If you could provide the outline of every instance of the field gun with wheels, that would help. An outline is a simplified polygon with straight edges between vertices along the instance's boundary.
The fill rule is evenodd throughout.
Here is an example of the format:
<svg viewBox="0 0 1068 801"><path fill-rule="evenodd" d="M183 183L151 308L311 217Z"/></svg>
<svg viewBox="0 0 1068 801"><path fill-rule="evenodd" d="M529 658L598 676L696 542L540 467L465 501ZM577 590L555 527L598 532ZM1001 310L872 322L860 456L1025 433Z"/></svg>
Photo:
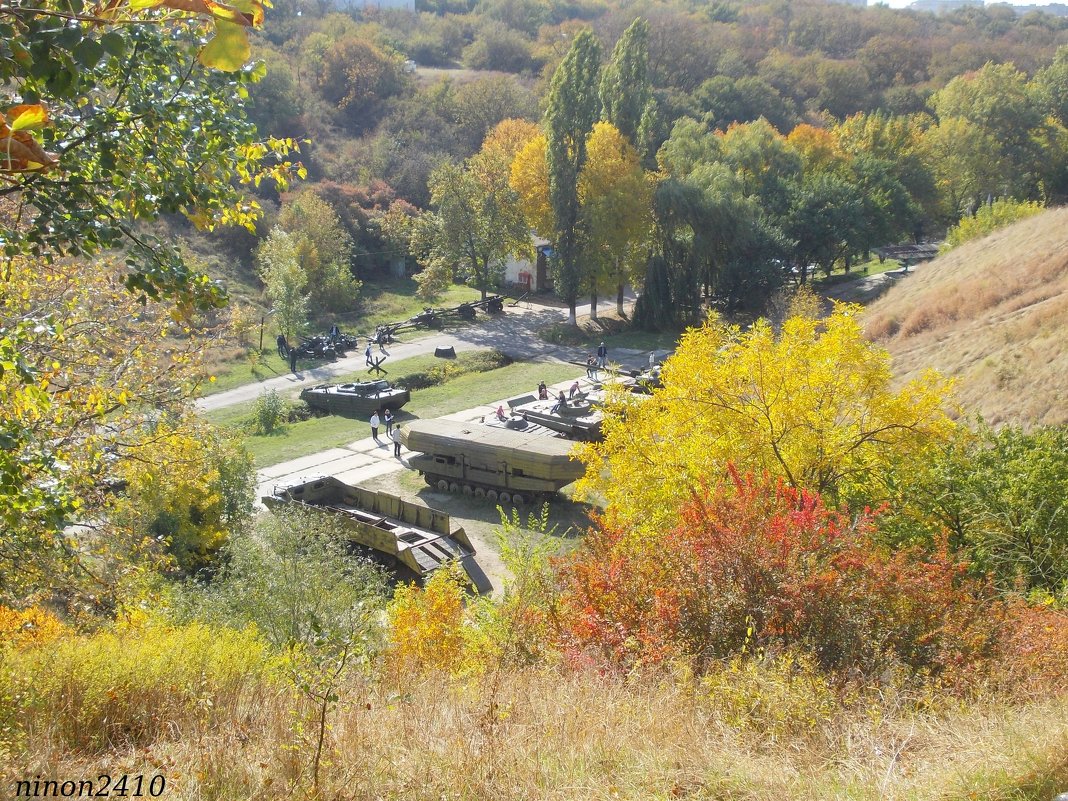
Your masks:
<svg viewBox="0 0 1068 801"><path fill-rule="evenodd" d="M575 444L557 433L517 417L510 417L503 422L460 422L441 419L413 421L400 429L401 442L414 453L408 460L408 465L421 473L428 485L447 492L460 493L493 502L521 506L541 500L581 477L585 467L569 455Z"/></svg>
<svg viewBox="0 0 1068 801"><path fill-rule="evenodd" d="M492 295L482 300L465 302L454 307L444 308L425 307L422 311L405 320L380 325L376 332L376 337L384 335L386 343L392 342L397 334L406 331L420 329L441 330L447 322L455 320L473 321L480 309L492 314L503 313L505 298L500 295Z"/></svg>

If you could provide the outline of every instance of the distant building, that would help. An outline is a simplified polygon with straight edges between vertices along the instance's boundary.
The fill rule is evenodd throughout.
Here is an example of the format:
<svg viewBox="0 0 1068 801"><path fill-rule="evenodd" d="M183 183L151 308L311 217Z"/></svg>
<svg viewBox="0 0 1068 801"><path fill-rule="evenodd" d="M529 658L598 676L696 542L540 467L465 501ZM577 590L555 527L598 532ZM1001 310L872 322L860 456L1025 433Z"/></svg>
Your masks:
<svg viewBox="0 0 1068 801"><path fill-rule="evenodd" d="M361 9L376 10L384 10L397 9L415 12L415 0L335 0L337 8L343 10L357 10Z"/></svg>
<svg viewBox="0 0 1068 801"><path fill-rule="evenodd" d="M1046 5L1009 5L1017 15L1023 15L1032 12L1036 12L1043 13L1058 17L1068 17L1068 5L1061 3L1053 3ZM996 5L1006 5L1001 2Z"/></svg>
<svg viewBox="0 0 1068 801"><path fill-rule="evenodd" d="M984 7L984 0L916 0L908 6L908 9L937 14L943 14L951 12L961 8L970 7Z"/></svg>
<svg viewBox="0 0 1068 801"><path fill-rule="evenodd" d="M829 2L848 5L856 7L862 7L862 8L867 6L867 0L829 0Z"/></svg>
<svg viewBox="0 0 1068 801"><path fill-rule="evenodd" d="M532 249L535 255L534 262L524 259L510 258L505 264L504 283L514 287L521 293L526 292L541 292L551 289L552 283L547 259L552 256L552 250L548 240L532 235Z"/></svg>

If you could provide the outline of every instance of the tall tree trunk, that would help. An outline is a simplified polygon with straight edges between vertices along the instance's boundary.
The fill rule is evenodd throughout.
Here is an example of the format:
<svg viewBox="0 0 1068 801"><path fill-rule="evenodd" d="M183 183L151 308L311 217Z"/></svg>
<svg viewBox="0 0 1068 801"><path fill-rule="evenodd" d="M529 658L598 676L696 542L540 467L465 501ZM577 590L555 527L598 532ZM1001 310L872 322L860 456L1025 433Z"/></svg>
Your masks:
<svg viewBox="0 0 1068 801"><path fill-rule="evenodd" d="M568 324L572 326L577 326L576 299L570 299L568 303L569 309L569 313Z"/></svg>
<svg viewBox="0 0 1068 801"><path fill-rule="evenodd" d="M624 302L625 282L620 281L617 288L617 296L616 300L617 304L617 313L620 317L624 317Z"/></svg>
<svg viewBox="0 0 1068 801"><path fill-rule="evenodd" d="M598 319L597 314L598 295L595 286L591 291L591 299L590 316L591 320L595 321Z"/></svg>

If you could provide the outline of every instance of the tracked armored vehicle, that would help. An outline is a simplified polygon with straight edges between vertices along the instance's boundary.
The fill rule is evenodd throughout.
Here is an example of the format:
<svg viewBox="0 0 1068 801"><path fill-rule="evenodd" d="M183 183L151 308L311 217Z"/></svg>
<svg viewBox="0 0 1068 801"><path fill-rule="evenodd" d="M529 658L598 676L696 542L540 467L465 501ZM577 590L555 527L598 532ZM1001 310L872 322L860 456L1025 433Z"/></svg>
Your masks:
<svg viewBox="0 0 1068 801"><path fill-rule="evenodd" d="M303 389L299 397L311 406L338 415L353 417L366 417L375 411L387 408L396 411L410 401L410 390L392 386L385 380L363 382L338 384L322 384Z"/></svg>
<svg viewBox="0 0 1068 801"><path fill-rule="evenodd" d="M415 421L402 427L400 433L401 442L414 453L408 464L422 473L427 483L439 489L521 506L553 493L582 476L585 467L569 455L574 443L555 432L515 416L502 421L464 423L441 419Z"/></svg>
<svg viewBox="0 0 1068 801"><path fill-rule="evenodd" d="M386 494L348 485L333 477L324 477L286 487L276 487L272 494L261 499L270 510L291 505L327 513L343 521L353 543L368 551L376 560L384 563L402 579L423 582L434 571L453 560L459 562L480 592L489 591L489 582L474 561L475 551L463 528L452 528L448 514Z"/></svg>
<svg viewBox="0 0 1068 801"><path fill-rule="evenodd" d="M512 414L562 434L573 440L588 441L599 441L603 439L601 428L603 419L603 415L598 406L599 394L579 393L562 405L556 399L540 400L533 395L522 396L508 400Z"/></svg>

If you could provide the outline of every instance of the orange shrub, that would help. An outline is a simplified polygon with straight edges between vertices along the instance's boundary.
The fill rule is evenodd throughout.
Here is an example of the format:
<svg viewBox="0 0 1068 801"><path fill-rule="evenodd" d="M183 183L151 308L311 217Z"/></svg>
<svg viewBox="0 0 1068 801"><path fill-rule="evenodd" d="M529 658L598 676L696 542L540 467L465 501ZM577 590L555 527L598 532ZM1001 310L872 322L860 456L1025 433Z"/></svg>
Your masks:
<svg viewBox="0 0 1068 801"><path fill-rule="evenodd" d="M0 605L0 647L11 645L18 647L26 647L44 644L58 638L65 630L63 624L52 614L36 606L30 607L24 610L16 610Z"/></svg>
<svg viewBox="0 0 1068 801"><path fill-rule="evenodd" d="M461 664L464 652L464 637L463 632L465 591L459 568L453 566L435 572L422 589L412 585L405 585L398 588L387 610L389 625L389 643L388 656L394 664L405 669L419 671L430 669L454 670Z"/></svg>
<svg viewBox="0 0 1068 801"><path fill-rule="evenodd" d="M1068 690L1068 610L1016 601L1007 606L1004 628L1000 644L1000 656L995 667L997 680L1002 690L1025 695L1046 694L1052 690L1062 692Z"/></svg>
<svg viewBox="0 0 1068 801"><path fill-rule="evenodd" d="M858 669L869 675L895 662L932 672L962 669L991 652L997 622L978 585L965 579L963 566L943 549L931 555L909 550L891 553L874 542L870 515L855 519L825 506L819 496L786 487L766 477L761 480L732 474L732 481L696 492L673 529L654 538L604 526L590 534L571 556L556 563L561 594L559 630L571 650L600 652L609 662L624 665L681 656L694 658L700 668L715 660L761 647L787 646L810 654L823 669Z"/></svg>

